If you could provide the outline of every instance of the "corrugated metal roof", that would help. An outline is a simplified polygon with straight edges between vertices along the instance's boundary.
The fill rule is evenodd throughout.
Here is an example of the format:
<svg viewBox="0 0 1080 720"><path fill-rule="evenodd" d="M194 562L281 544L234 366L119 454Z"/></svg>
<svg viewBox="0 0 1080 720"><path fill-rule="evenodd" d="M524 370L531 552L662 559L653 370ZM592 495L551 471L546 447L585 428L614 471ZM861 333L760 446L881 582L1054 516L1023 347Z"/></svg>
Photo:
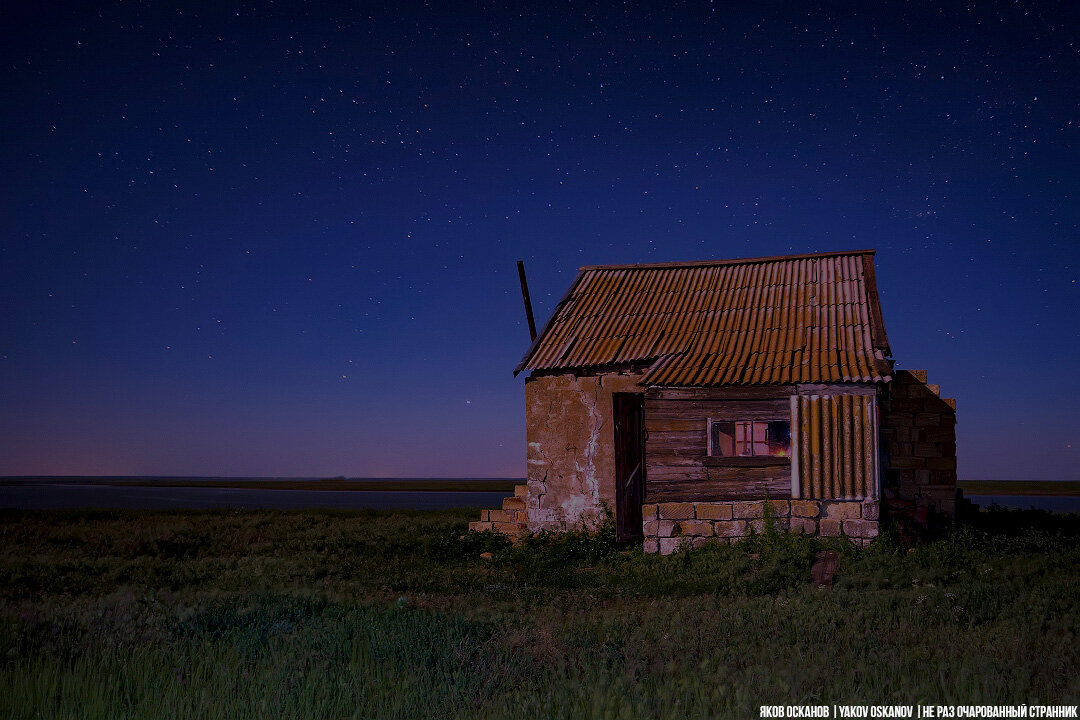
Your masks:
<svg viewBox="0 0 1080 720"><path fill-rule="evenodd" d="M693 386L834 382L881 382L889 379L888 348L876 286L872 250L721 261L584 267L515 372L652 363L642 381L646 385Z"/></svg>

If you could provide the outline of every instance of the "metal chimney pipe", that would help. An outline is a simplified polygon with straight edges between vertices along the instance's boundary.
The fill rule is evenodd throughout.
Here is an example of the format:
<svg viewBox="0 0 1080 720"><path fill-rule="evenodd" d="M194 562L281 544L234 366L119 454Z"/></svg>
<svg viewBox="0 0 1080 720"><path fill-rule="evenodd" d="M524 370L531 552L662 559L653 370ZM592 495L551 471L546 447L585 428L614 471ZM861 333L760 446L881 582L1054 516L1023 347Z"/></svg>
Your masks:
<svg viewBox="0 0 1080 720"><path fill-rule="evenodd" d="M517 265L521 288L529 329L531 341L535 341L537 335L531 302L526 277L523 261L518 260Z"/></svg>

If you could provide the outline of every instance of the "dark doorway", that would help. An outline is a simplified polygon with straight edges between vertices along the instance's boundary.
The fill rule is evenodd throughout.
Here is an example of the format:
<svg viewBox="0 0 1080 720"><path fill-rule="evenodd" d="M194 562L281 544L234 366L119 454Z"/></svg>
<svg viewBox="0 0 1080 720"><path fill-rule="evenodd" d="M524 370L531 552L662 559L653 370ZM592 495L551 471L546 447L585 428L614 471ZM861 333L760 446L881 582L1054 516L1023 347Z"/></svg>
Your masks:
<svg viewBox="0 0 1080 720"><path fill-rule="evenodd" d="M613 393L616 500L616 529L618 542L629 542L642 538L642 507L645 491L645 470L644 455L645 439L643 395L631 393Z"/></svg>

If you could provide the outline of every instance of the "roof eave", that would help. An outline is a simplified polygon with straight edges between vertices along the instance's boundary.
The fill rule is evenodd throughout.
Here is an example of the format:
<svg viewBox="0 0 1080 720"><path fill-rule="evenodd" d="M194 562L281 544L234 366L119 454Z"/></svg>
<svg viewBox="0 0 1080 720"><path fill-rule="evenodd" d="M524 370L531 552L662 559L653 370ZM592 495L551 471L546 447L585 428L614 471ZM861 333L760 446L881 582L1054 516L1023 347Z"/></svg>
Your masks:
<svg viewBox="0 0 1080 720"><path fill-rule="evenodd" d="M524 369L541 342L550 329L555 319L580 282L585 272L585 269L580 269L567 290L557 304L552 313L540 331L530 345L527 351L513 371L514 378Z"/></svg>

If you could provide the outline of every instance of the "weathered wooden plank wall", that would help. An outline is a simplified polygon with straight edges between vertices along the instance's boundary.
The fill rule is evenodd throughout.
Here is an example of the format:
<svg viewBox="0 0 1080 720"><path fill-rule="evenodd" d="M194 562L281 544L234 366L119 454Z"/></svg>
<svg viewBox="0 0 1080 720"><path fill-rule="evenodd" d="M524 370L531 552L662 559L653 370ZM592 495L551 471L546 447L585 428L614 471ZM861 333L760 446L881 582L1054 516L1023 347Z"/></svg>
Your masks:
<svg viewBox="0 0 1080 720"><path fill-rule="evenodd" d="M645 403L647 484L646 488L647 502L738 499L789 498L791 494L791 467L789 458L770 457L756 458L712 458L708 456L708 418L721 421L748 420L791 420L790 393L771 393L774 397L729 399L709 399L700 391L665 397L657 393L647 393Z"/></svg>

